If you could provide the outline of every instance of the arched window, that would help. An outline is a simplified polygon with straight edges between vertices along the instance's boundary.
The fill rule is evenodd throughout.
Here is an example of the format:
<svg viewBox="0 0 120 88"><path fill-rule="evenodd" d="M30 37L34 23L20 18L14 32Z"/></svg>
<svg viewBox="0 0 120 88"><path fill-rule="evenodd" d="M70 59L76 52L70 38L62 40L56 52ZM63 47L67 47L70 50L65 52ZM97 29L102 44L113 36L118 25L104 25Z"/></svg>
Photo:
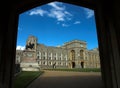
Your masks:
<svg viewBox="0 0 120 88"><path fill-rule="evenodd" d="M80 50L80 59L83 59L84 55L83 53L85 52L82 50Z"/></svg>
<svg viewBox="0 0 120 88"><path fill-rule="evenodd" d="M84 56L83 53L85 51L81 50L80 51L80 56L83 57Z"/></svg>
<svg viewBox="0 0 120 88"><path fill-rule="evenodd" d="M70 55L70 60L75 60L75 50L71 50Z"/></svg>

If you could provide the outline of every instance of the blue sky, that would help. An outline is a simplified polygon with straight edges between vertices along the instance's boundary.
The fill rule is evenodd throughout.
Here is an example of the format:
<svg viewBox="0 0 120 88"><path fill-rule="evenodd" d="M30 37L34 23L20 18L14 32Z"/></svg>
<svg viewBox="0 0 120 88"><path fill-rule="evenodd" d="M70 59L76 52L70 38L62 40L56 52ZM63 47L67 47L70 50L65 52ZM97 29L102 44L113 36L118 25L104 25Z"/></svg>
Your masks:
<svg viewBox="0 0 120 88"><path fill-rule="evenodd" d="M85 8L78 6L70 4L59 2L52 2L47 4L31 9L19 15L18 29L17 42L16 48L19 49L24 49L28 36L32 35L37 37L38 39L38 43L41 43L50 46L55 46L62 45L66 42L76 39L78 40L82 40L87 42L87 47L88 49L92 49L98 47L98 43L96 31L96 27L94 15L94 11L87 8Z"/></svg>

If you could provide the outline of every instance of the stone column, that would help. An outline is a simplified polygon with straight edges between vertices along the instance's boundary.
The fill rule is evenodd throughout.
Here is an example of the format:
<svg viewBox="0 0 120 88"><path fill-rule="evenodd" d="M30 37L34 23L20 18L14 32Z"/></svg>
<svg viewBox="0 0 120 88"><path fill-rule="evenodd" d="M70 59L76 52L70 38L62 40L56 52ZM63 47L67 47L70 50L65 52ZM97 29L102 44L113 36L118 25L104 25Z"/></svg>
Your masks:
<svg viewBox="0 0 120 88"><path fill-rule="evenodd" d="M99 0L95 13L96 17L97 27L98 30L97 31L98 35L100 56L101 65L102 77L105 84L105 88L120 88L120 74L119 76L120 72L120 42L118 41L120 41L119 37L120 39L120 32L117 31L120 30L120 23L118 19L120 19L120 10L117 8L120 8L120 2L118 5L118 0L101 0L101 1ZM116 34L118 34L119 32L119 35Z"/></svg>
<svg viewBox="0 0 120 88"><path fill-rule="evenodd" d="M11 4L8 4L6 8L4 7L1 7L0 9L2 9L3 8L2 13L0 17L0 32L1 30L0 35L0 88L12 88L12 84L14 75L15 59L16 47L17 31L16 28L17 30L18 20L18 15L16 14L14 9L10 7L13 7L9 5ZM1 4L0 2L0 6L2 6ZM6 5L5 2L4 5Z"/></svg>

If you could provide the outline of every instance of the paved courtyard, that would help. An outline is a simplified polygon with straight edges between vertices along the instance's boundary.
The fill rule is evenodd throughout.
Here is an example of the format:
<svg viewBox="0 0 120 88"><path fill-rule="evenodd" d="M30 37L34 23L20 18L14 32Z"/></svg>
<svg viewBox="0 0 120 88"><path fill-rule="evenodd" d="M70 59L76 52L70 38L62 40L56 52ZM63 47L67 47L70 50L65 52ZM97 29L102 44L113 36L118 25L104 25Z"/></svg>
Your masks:
<svg viewBox="0 0 120 88"><path fill-rule="evenodd" d="M73 72L57 71L45 71L45 73L43 74L34 81L27 87L30 88L104 88L102 82L101 78L101 74L96 72L97 73L91 72Z"/></svg>

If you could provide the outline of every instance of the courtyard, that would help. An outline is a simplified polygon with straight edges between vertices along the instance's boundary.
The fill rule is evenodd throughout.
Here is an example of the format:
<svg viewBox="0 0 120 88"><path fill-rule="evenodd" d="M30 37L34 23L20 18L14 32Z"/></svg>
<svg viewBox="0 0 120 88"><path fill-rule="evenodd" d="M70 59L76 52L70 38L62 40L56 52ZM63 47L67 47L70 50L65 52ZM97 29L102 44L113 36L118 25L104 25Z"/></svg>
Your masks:
<svg viewBox="0 0 120 88"><path fill-rule="evenodd" d="M27 88L104 88L104 86L102 82L101 73L99 72L76 72L60 71L51 71L45 70L44 73L31 83Z"/></svg>

